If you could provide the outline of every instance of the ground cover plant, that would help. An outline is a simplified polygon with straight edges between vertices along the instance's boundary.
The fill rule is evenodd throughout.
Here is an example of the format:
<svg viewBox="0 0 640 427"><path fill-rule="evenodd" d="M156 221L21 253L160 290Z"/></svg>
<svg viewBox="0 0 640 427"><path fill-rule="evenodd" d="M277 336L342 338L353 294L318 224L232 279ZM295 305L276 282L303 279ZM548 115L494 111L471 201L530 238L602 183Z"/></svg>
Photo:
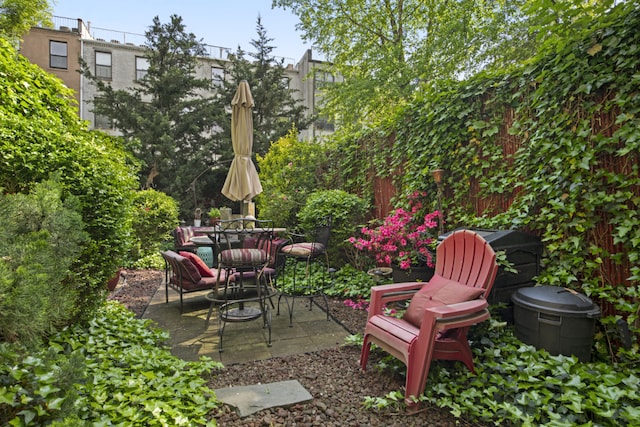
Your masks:
<svg viewBox="0 0 640 427"><path fill-rule="evenodd" d="M0 346L0 352L7 363L0 366L0 424L16 426L36 425L77 426L83 425L102 426L112 425L175 426L216 425L205 417L217 404L214 394L205 384L207 377L221 367L220 363L204 358L197 362L186 362L172 355L163 344L167 338L167 333L152 327L150 322L134 318L134 314L116 302L107 302L86 326L70 327L51 338L48 349L24 358L13 349L5 345Z"/></svg>
<svg viewBox="0 0 640 427"><path fill-rule="evenodd" d="M460 363L441 361L432 364L424 394L418 399L440 407L448 408L455 417L463 416L467 420L496 425L512 426L608 426L633 425L640 414L640 370L635 363L609 363L606 353L596 355L593 362L585 363L572 356L558 355L553 357L548 352L523 343L515 337L512 326L500 321L498 316L494 316L491 320L473 328L469 336L472 342L476 372L472 374ZM403 392L399 390L384 396L370 396L363 402L366 407L376 410L381 410L403 405ZM404 366L396 359L388 356L378 365L379 369L404 374ZM358 337L350 337L351 342L358 342Z"/></svg>

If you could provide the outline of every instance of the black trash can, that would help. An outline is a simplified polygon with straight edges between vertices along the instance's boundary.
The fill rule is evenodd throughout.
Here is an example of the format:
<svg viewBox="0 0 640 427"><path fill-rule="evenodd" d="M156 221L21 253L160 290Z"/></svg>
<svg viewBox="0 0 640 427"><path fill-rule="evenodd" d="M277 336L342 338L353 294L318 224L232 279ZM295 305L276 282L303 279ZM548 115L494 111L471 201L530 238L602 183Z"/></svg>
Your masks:
<svg viewBox="0 0 640 427"><path fill-rule="evenodd" d="M516 230L495 230L470 228L481 236L490 244L494 251L504 251L507 259L517 271L517 273L507 272L500 266L492 290L487 299L490 304L503 303L510 307L512 303L511 296L517 289L534 285L533 278L540 273L540 266L543 246L541 241L538 237ZM511 321L512 316L509 309L502 316ZM438 240L442 242L451 232L439 236Z"/></svg>
<svg viewBox="0 0 640 427"><path fill-rule="evenodd" d="M581 362L590 362L596 319L600 317L600 309L587 296L572 290L561 287L551 286L538 286L518 289L512 296L514 313L515 333L520 340L539 349L543 348L553 355L576 355Z"/></svg>

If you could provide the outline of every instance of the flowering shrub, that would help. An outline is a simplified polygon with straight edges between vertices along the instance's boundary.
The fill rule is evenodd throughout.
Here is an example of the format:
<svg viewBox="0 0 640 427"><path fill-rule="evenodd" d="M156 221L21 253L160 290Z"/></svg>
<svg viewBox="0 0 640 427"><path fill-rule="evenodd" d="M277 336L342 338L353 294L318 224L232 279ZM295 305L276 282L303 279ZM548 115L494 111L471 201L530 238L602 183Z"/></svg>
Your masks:
<svg viewBox="0 0 640 427"><path fill-rule="evenodd" d="M355 310L364 310L369 311L369 301L361 299L356 301L349 299L342 301L346 306L351 308ZM402 314L395 309L389 308L385 305L383 307L383 314L387 316L397 316Z"/></svg>
<svg viewBox="0 0 640 427"><path fill-rule="evenodd" d="M415 192L409 197L409 206L406 210L402 208L395 209L384 219L382 224L376 227L364 227L360 230L363 237L350 237L349 240L356 249L369 252L375 256L376 263L381 266L389 266L393 263L398 264L401 269L406 270L413 265L419 265L423 262L430 267L434 266L431 248L436 241L434 236L430 235L430 230L437 229L437 219L440 213L436 211L424 215L420 213L423 207L419 199L425 196L425 193Z"/></svg>
<svg viewBox="0 0 640 427"><path fill-rule="evenodd" d="M343 301L344 304L349 307L355 310L368 310L369 303L368 301L363 299L359 299L358 301L353 301L352 299L348 299Z"/></svg>

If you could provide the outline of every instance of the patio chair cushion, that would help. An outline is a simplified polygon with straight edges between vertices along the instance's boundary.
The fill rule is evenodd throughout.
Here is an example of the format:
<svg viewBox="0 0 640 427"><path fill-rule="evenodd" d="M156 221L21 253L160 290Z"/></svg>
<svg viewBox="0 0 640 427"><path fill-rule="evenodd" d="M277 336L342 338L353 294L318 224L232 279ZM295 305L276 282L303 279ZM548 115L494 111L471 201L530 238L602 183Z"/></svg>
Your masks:
<svg viewBox="0 0 640 427"><path fill-rule="evenodd" d="M175 256L176 261L182 266L185 275L184 280L195 283L198 283L202 279L202 275L200 273L197 268L191 260L181 255L177 254Z"/></svg>
<svg viewBox="0 0 640 427"><path fill-rule="evenodd" d="M465 285L454 281L449 280L433 283L429 282L418 291L413 297L406 311L403 316L403 319L419 328L423 318L425 309L458 303L473 300L477 298L485 292L485 288L477 288Z"/></svg>
<svg viewBox="0 0 640 427"><path fill-rule="evenodd" d="M184 257L190 260L195 266L202 277L214 277L214 275L210 268L207 265L198 255L191 252L184 251L180 251L179 254Z"/></svg>
<svg viewBox="0 0 640 427"><path fill-rule="evenodd" d="M288 245L284 246L281 250L284 254L300 257L305 257L312 256L323 253L326 247L321 243L313 242L303 242L301 243L295 243Z"/></svg>
<svg viewBox="0 0 640 427"><path fill-rule="evenodd" d="M187 227L176 227L172 232L174 239L174 247L175 251L188 251L195 252L197 246L189 240L193 236L193 232Z"/></svg>
<svg viewBox="0 0 640 427"><path fill-rule="evenodd" d="M227 267L258 266L265 264L268 260L268 253L260 249L242 248L230 249L222 251L219 256L219 260L221 264Z"/></svg>

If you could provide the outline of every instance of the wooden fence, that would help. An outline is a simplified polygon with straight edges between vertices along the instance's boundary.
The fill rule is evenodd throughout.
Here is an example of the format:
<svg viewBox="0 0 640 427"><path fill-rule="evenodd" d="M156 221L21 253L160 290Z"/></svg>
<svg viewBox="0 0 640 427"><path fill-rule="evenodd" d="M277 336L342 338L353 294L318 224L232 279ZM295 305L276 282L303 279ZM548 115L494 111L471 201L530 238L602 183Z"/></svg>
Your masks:
<svg viewBox="0 0 640 427"><path fill-rule="evenodd" d="M478 179L471 179L468 196L477 215L488 214L496 214L506 211L513 201L513 194L517 194L517 190L503 194L495 194L488 197L479 197L480 183ZM393 178L385 178L373 177L375 212L376 218L384 218L392 208L391 201L396 192L393 182ZM501 145L504 159L512 159L514 155L521 146L521 142L518 136L511 135L508 131L514 120L514 110L506 107L502 124L494 143ZM627 156L619 156L614 153L602 153L598 159L601 166L614 173L630 175L639 168L637 152ZM631 266L629 262L616 263L609 257L605 257L600 268L602 283L606 285L618 286L627 284ZM623 251L622 245L614 243L613 234L613 227L606 219L606 213L602 213L603 221L599 222L592 232L599 246L612 255ZM619 111L604 111L590 118L594 135L597 133L606 137L611 137L618 128L615 122ZM606 304L602 306L603 314L609 314L614 313L612 307ZM631 189L636 197L640 197L640 188L636 187Z"/></svg>

